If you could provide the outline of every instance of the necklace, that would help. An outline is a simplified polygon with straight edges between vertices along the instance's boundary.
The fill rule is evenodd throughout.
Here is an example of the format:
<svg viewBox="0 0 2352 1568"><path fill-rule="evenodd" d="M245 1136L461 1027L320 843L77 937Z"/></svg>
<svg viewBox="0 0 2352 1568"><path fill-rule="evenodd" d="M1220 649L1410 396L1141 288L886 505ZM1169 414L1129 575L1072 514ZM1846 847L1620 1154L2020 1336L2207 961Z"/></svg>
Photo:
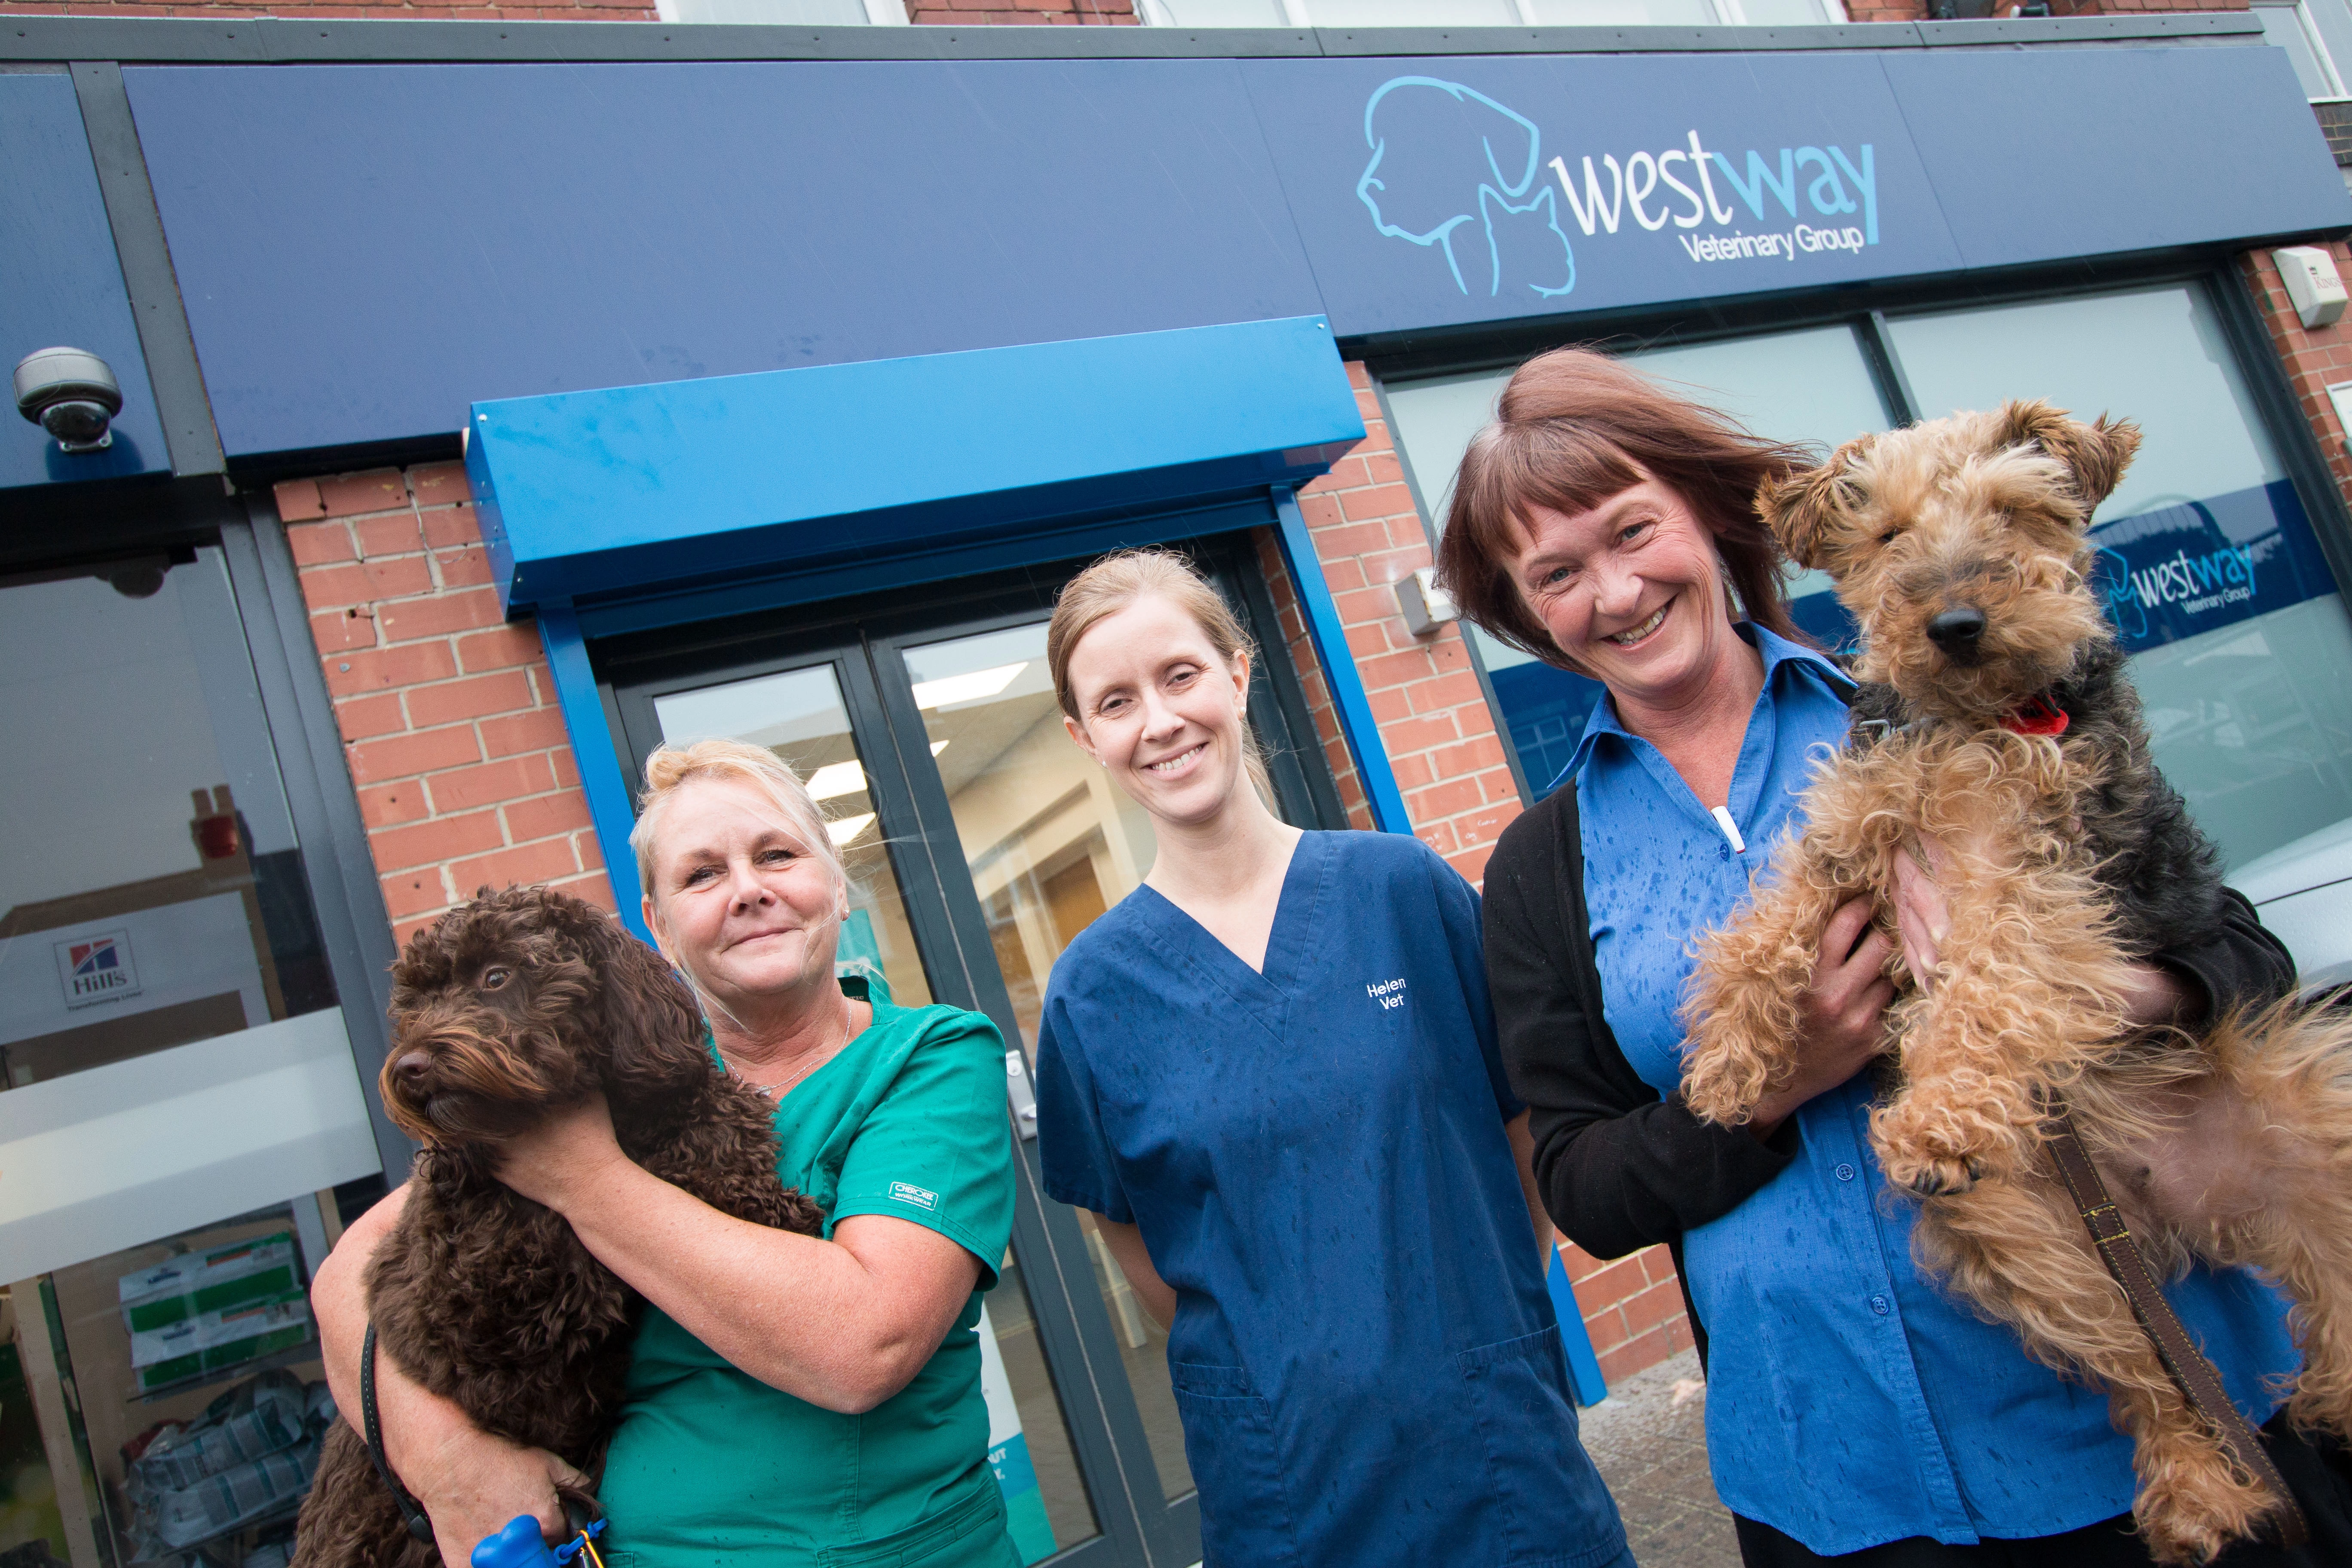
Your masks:
<svg viewBox="0 0 2352 1568"><path fill-rule="evenodd" d="M827 1047L810 1054L803 1066L784 1079L769 1083L753 1082L730 1065L726 1066L727 1071L754 1091L778 1100L833 1057L848 1042L855 1009L845 1007L841 1037Z"/></svg>

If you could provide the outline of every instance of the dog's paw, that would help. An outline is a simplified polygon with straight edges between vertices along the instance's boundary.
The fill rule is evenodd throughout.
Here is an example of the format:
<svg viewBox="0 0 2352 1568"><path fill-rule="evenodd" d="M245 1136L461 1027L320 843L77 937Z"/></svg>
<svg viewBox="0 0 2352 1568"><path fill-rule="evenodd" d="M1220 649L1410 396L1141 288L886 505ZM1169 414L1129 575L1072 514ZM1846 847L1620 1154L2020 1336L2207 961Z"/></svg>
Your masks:
<svg viewBox="0 0 2352 1568"><path fill-rule="evenodd" d="M1687 1066L1681 1093L1685 1107L1703 1121L1726 1127L1748 1123L1764 1093L1764 1079L1760 1070L1733 1070L1720 1064L1706 1064L1696 1058Z"/></svg>
<svg viewBox="0 0 2352 1568"><path fill-rule="evenodd" d="M1889 1184L1921 1199L1957 1195L1972 1188L1985 1174L1985 1163L1975 1156L1944 1156L1933 1154L1890 1159L1884 1167Z"/></svg>

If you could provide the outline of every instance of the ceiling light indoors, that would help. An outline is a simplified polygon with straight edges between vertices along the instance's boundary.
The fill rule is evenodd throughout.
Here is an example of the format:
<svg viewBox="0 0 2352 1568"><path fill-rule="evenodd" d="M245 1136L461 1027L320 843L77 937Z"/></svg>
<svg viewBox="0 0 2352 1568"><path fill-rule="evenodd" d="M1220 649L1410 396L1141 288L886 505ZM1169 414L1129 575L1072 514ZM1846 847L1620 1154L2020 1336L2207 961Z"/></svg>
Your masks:
<svg viewBox="0 0 2352 1568"><path fill-rule="evenodd" d="M835 847L845 847L860 836L875 820L875 814L869 812L835 820L828 823L828 835Z"/></svg>
<svg viewBox="0 0 2352 1568"><path fill-rule="evenodd" d="M1028 666L1026 660L992 668L961 673L914 684L913 694L919 709L934 709L997 696Z"/></svg>
<svg viewBox="0 0 2352 1568"><path fill-rule="evenodd" d="M855 759L820 766L807 779L807 787L813 798L822 801L861 792L866 788L866 780L859 764Z"/></svg>

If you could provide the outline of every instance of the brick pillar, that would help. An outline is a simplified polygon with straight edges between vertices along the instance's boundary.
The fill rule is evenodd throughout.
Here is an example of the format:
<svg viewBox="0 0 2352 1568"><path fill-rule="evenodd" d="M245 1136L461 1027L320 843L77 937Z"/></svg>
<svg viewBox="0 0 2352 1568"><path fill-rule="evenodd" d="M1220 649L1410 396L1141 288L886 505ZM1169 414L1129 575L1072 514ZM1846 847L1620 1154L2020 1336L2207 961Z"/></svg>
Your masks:
<svg viewBox="0 0 2352 1568"><path fill-rule="evenodd" d="M1432 562L1429 539L1404 479L1366 368L1352 363L1347 367L1367 426L1367 438L1326 476L1301 490L1298 502L1331 593L1384 748L1417 834L1476 884L1500 830L1521 810L1517 786L1459 628L1449 625L1418 639L1408 631L1395 598L1394 583Z"/></svg>
<svg viewBox="0 0 2352 1568"><path fill-rule="evenodd" d="M2243 253L2240 258L2242 272L2263 318L2273 342L2340 491L2352 502L2352 458L2346 450L2347 431L2325 389L2331 383L2352 382L2352 315L2330 326L2307 330L2301 325L2268 249ZM2342 272L2352 278L2352 245L2336 240L2325 245Z"/></svg>
<svg viewBox="0 0 2352 1568"><path fill-rule="evenodd" d="M502 620L461 465L446 464L281 483L277 492L397 942L485 886L548 883L608 908L613 900L536 626Z"/></svg>

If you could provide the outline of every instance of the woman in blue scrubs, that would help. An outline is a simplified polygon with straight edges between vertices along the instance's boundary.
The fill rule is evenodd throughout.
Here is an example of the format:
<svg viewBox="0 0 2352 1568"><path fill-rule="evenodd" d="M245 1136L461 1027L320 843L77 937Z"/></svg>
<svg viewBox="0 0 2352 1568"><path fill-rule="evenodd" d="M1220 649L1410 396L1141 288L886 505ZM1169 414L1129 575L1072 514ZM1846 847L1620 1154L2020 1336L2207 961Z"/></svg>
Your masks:
<svg viewBox="0 0 2352 1568"><path fill-rule="evenodd" d="M1095 1215L1132 1289L1170 1331L1171 1371L1200 1498L1207 1568L1368 1568L1386 1564L1632 1566L1614 1506L1581 1447L1543 1265L1551 1230L1534 1194L1525 1109L1508 1090L1496 1044L1473 889L1416 838L1373 833L1303 833L1274 816L1244 715L1251 648L1229 608L1178 556L1141 551L1100 561L1064 590L1048 636L1048 660L1069 733L1155 821L1158 858L1145 883L1087 929L1054 967L1037 1062L1040 1143L1046 1191Z"/></svg>

